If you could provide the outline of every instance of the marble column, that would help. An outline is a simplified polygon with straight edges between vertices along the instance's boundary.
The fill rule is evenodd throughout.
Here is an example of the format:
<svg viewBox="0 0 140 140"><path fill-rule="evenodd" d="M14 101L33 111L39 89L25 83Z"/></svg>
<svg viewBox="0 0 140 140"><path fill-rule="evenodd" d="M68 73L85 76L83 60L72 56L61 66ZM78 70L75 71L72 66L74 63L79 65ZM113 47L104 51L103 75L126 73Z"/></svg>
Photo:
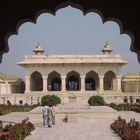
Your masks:
<svg viewBox="0 0 140 140"><path fill-rule="evenodd" d="M99 91L104 91L104 79L103 81L104 77L105 76L99 76Z"/></svg>
<svg viewBox="0 0 140 140"><path fill-rule="evenodd" d="M30 84L31 86L30 80L30 76L25 76L25 93L30 92Z"/></svg>
<svg viewBox="0 0 140 140"><path fill-rule="evenodd" d="M62 77L61 87L62 87L61 91L66 91L66 76L62 76L61 79Z"/></svg>
<svg viewBox="0 0 140 140"><path fill-rule="evenodd" d="M118 76L117 79L117 90L120 91L121 91L121 76Z"/></svg>
<svg viewBox="0 0 140 140"><path fill-rule="evenodd" d="M85 76L84 76L79 77L81 78L81 91L85 91Z"/></svg>
<svg viewBox="0 0 140 140"><path fill-rule="evenodd" d="M48 77L47 76L43 76L43 92L47 92L48 91L47 87L48 87L47 81Z"/></svg>
<svg viewBox="0 0 140 140"><path fill-rule="evenodd" d="M6 104L6 100L4 96L3 99L3 104Z"/></svg>

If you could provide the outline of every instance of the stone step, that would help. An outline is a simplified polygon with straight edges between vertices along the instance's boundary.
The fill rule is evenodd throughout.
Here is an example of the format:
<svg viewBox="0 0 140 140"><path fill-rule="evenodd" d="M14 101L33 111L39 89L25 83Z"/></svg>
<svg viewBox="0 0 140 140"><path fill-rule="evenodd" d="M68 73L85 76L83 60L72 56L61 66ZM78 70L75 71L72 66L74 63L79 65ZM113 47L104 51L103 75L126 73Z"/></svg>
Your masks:
<svg viewBox="0 0 140 140"><path fill-rule="evenodd" d="M56 123L59 122L77 123L83 123L81 122L91 123L107 121L114 121L118 116L117 111L116 111L111 108L107 106L93 106L95 107L87 106L79 106L81 105L76 106L70 105L71 106L65 105L60 105L62 106L58 106L56 110ZM37 123L42 123L42 107L37 107L37 108L29 112L29 119L32 123L36 124Z"/></svg>
<svg viewBox="0 0 140 140"><path fill-rule="evenodd" d="M100 117L100 116L96 114L97 115L93 114L68 114L62 115L58 114L57 116L56 114L56 124L57 122L61 122L76 123L84 123L82 122L89 123L95 123L96 121L96 123L100 122L98 123L110 121L113 122L117 117L117 115L113 115L113 116L108 114L108 117L103 115L102 113L102 116L104 117Z"/></svg>

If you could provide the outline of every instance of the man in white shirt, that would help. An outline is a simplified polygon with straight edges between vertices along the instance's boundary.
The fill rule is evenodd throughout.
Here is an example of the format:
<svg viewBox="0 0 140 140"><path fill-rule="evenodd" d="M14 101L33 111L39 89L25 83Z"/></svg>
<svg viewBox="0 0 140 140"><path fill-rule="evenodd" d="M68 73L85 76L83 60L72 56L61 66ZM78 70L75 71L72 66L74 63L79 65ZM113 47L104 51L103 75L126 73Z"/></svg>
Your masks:
<svg viewBox="0 0 140 140"><path fill-rule="evenodd" d="M43 114L43 125L46 125L44 124L48 125L48 111L49 105L48 107L46 103L42 110Z"/></svg>

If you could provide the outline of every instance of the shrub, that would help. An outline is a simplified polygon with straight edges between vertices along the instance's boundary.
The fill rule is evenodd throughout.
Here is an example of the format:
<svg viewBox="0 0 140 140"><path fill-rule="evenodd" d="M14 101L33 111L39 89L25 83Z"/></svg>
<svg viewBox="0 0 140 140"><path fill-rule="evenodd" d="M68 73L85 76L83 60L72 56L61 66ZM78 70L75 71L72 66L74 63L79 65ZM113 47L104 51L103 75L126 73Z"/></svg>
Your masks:
<svg viewBox="0 0 140 140"><path fill-rule="evenodd" d="M111 103L107 105L118 111L134 111L140 113L140 105L134 104L117 104Z"/></svg>
<svg viewBox="0 0 140 140"><path fill-rule="evenodd" d="M94 106L98 106L106 104L105 103L104 99L102 98L104 97L98 96L91 96L88 101L89 105Z"/></svg>
<svg viewBox="0 0 140 140"><path fill-rule="evenodd" d="M123 140L140 140L140 122L136 121L135 120L134 118L132 119L127 123L125 119L122 119L119 115L118 119L113 122L110 126L122 139Z"/></svg>
<svg viewBox="0 0 140 140"><path fill-rule="evenodd" d="M11 106L7 105L0 105L0 115L4 115L9 113L12 112L27 112L35 108L36 107L38 106L36 105L34 105L30 106L26 104L24 106L22 105L9 105Z"/></svg>
<svg viewBox="0 0 140 140"><path fill-rule="evenodd" d="M61 100L58 96L54 95L45 95L47 96L43 96L41 100L41 105L44 105L46 103L52 103L54 105L60 104L61 102Z"/></svg>
<svg viewBox="0 0 140 140"><path fill-rule="evenodd" d="M2 125L3 130L2 128L1 132L3 132L6 134L4 135L1 134L0 136L0 140L24 140L26 136L30 135L31 131L33 131L35 129L34 125L30 122L26 121L28 120L24 120L20 123L19 123L12 125L11 123L5 126L4 129Z"/></svg>

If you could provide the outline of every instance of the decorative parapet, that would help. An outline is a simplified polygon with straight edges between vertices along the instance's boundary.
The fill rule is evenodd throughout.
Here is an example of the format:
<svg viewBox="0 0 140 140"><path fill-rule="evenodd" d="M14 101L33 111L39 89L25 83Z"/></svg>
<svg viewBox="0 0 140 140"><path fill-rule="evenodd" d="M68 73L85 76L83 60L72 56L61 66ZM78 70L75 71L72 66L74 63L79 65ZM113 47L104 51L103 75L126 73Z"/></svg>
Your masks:
<svg viewBox="0 0 140 140"><path fill-rule="evenodd" d="M102 63L112 63L127 64L128 62L122 59L121 55L119 54L115 54L117 55L32 55L28 56L26 55L24 60L20 62L18 62L19 65L30 64L67 64L67 63L69 64L76 63L74 64L79 63L91 63L95 64Z"/></svg>

